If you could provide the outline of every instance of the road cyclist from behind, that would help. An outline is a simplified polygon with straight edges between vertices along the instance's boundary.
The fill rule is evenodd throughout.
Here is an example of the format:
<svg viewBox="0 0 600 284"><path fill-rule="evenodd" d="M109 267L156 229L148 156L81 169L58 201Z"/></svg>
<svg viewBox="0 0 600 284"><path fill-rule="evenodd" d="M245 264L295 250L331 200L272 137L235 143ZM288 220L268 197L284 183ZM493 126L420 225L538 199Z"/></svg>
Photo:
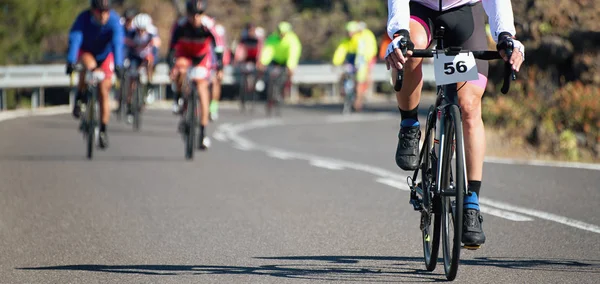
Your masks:
<svg viewBox="0 0 600 284"><path fill-rule="evenodd" d="M345 73L354 74L356 85L354 93L356 93L356 97L352 103L352 109L356 111L360 110L360 100L364 94L363 89L359 88L359 86L364 86L367 80L368 67L367 64L368 57L367 52L367 44L366 37L361 33L359 21L351 21L346 24L345 29L347 33L347 37L342 40L336 49L333 56L332 62L335 67L344 64L346 69ZM351 95L344 93L346 97Z"/></svg>
<svg viewBox="0 0 600 284"><path fill-rule="evenodd" d="M135 68L139 71L143 68L146 72L146 86L139 86L147 90L152 79L155 63L155 51L160 47L161 41L158 35L158 29L153 25L151 16L145 13L140 13L135 16L133 20L133 26L135 33L132 38L125 38L125 44L128 48L128 56L129 64L128 69ZM131 104L133 89L136 82L130 79L127 94L127 111L128 121L132 122L132 115Z"/></svg>
<svg viewBox="0 0 600 284"><path fill-rule="evenodd" d="M266 73L266 78L272 78L267 80L267 84L273 84L274 90L279 93L275 95L275 103L278 105L283 96L283 90L286 82L290 80L293 76L294 72L298 65L302 50L302 45L297 35L293 30L293 26L289 22L283 21L278 24L276 31L270 34L265 41L259 59L259 64L258 66L260 71ZM277 76L271 76L273 72L277 72L278 69L283 71Z"/></svg>
<svg viewBox="0 0 600 284"><path fill-rule="evenodd" d="M81 63L85 69L80 74L78 89L73 110L73 116L79 119L81 112L81 106L86 98L82 95L86 88L84 79L86 72L101 71L105 72L105 79L99 86L99 101L101 112L99 139L99 145L101 149L107 148L109 143L107 133L107 127L110 117L109 93L112 85L113 72L115 71L120 78L123 71L123 28L121 24L119 15L111 8L111 0L91 0L90 8L79 14L72 26L69 35L69 45L67 59L66 73L70 75L74 71L76 63Z"/></svg>
<svg viewBox="0 0 600 284"><path fill-rule="evenodd" d="M247 22L235 47L235 51L233 57L233 64L241 73L241 79L240 98L242 110L245 110L246 106L246 101L251 98L253 103L256 96L255 89L259 59L265 38L265 33L264 29L251 22Z"/></svg>
<svg viewBox="0 0 600 284"><path fill-rule="evenodd" d="M174 29L170 45L168 60L171 69L170 76L175 86L176 94L176 98L186 97L184 93L192 93L187 86L183 86L189 70L193 66L195 70L193 77L199 98L200 106L200 120L199 143L201 149L207 149L210 145L210 139L205 135L206 129L209 123L209 108L210 98L209 87L211 76L212 65L216 64L216 70L219 71L223 69L223 55L220 51L224 50L224 43L223 39L216 30L216 22L204 13L207 7L207 0L187 0L186 5L187 17L183 20L179 21ZM180 132L185 126L185 120L183 117L179 126ZM180 111L177 111L180 115L186 107L185 99ZM216 45L213 53L213 41ZM214 61L212 56L216 56Z"/></svg>
<svg viewBox="0 0 600 284"><path fill-rule="evenodd" d="M487 44L484 20L484 11L488 15L492 33L497 44L497 48L504 60L510 63L514 71L518 72L525 57L523 44L515 39L515 29L511 2L507 0L388 0L388 16L387 33L392 40L386 52L386 64L388 69L404 71L402 88L396 95L401 117L398 145L395 158L397 164L401 169L409 171L417 169L419 158L419 141L421 134L418 116L418 109L423 82L422 75L422 58L412 58L410 49L424 49L428 47L435 32L432 28L437 25L443 25L446 29L444 41L447 46L458 46L468 50L487 50ZM468 194L464 196L463 226L462 241L465 247L475 249L484 244L486 239L482 226L483 219L480 213L479 200L482 181L485 146L485 133L481 113L481 100L487 83L488 63L483 60L476 60L478 80L458 83L458 99L463 119L468 187ZM503 51L512 44L515 51L509 59ZM400 48L409 48L405 57ZM401 46L401 42L406 42L405 46Z"/></svg>

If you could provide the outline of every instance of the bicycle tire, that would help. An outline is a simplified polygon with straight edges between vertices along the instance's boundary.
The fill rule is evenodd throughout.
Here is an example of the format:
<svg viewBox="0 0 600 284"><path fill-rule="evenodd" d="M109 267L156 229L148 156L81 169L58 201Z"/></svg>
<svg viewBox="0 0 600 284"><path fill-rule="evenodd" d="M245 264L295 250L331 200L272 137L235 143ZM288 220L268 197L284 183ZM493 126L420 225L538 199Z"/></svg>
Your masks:
<svg viewBox="0 0 600 284"><path fill-rule="evenodd" d="M142 87L140 87L141 83L140 84L139 78L136 83L135 89L133 95L134 93L134 96L132 100L132 106L131 108L133 116L133 128L135 131L139 131L141 127L141 109L143 97L143 91L144 91Z"/></svg>
<svg viewBox="0 0 600 284"><path fill-rule="evenodd" d="M188 97L188 102L186 112L186 135L187 133L186 140L185 155L187 160L192 160L194 156L195 146L195 136L196 124L198 119L196 114L197 106L198 95L195 86L190 93L190 97Z"/></svg>
<svg viewBox="0 0 600 284"><path fill-rule="evenodd" d="M423 157L423 162L421 165L421 183L423 194L423 202L424 210L428 210L428 215L427 220L420 220L424 226L422 229L422 236L425 266L428 271L432 271L436 268L440 242L440 238L441 216L437 207L439 207L439 202L436 202L437 195L433 196L431 189L436 176L433 170L437 165L432 155L434 145L433 141L435 134L435 119L436 109L431 105L428 114L428 118L425 130L430 132L425 134L426 140L421 151L425 151ZM433 227L431 223L433 221Z"/></svg>
<svg viewBox="0 0 600 284"><path fill-rule="evenodd" d="M346 78L343 83L344 85L345 93L344 100L344 104L342 112L344 114L350 114L352 111L352 105L353 105L356 93L356 88L355 82L352 83L353 87L348 90L346 88L346 82L353 79L350 79Z"/></svg>
<svg viewBox="0 0 600 284"><path fill-rule="evenodd" d="M95 132L96 123L95 119L96 115L96 107L95 109L96 101L95 103L96 98L92 90L92 93L88 93L89 97L88 96L87 109L87 122L86 120L87 139L86 143L87 149L86 156L90 161L93 157L94 148L95 144Z"/></svg>
<svg viewBox="0 0 600 284"><path fill-rule="evenodd" d="M124 116L126 120L127 114L127 101L128 93L130 85L129 83L130 79L126 74L123 79L120 86L121 91L119 104L119 109L117 117L118 121L121 121Z"/></svg>
<svg viewBox="0 0 600 284"><path fill-rule="evenodd" d="M461 238L462 236L463 201L466 183L464 157L464 145L462 123L460 111L457 105L449 105L445 116L446 136L443 157L442 187L443 192L441 197L442 211L442 239L444 259L444 267L446 278L451 281L455 279L458 269L462 244ZM450 241L450 226L453 226L452 244ZM454 157L454 171L452 171L452 157ZM450 189L452 184L454 184L454 190Z"/></svg>
<svg viewBox="0 0 600 284"><path fill-rule="evenodd" d="M275 83L274 80L270 80L268 84L269 85L267 90L266 111L266 115L269 117L273 116L272 115L274 100L273 98L274 94L274 88Z"/></svg>
<svg viewBox="0 0 600 284"><path fill-rule="evenodd" d="M250 110L251 115L254 111L255 106L256 102L256 92L255 88L256 82L256 75L254 74L248 74L247 78L246 79L246 90L247 92L245 93L246 97L247 95L246 100L250 99L250 104L249 102Z"/></svg>
<svg viewBox="0 0 600 284"><path fill-rule="evenodd" d="M242 72L241 76L239 92L240 106L240 110L243 114L246 110L246 92L247 86L246 88L247 80L247 75L243 73Z"/></svg>

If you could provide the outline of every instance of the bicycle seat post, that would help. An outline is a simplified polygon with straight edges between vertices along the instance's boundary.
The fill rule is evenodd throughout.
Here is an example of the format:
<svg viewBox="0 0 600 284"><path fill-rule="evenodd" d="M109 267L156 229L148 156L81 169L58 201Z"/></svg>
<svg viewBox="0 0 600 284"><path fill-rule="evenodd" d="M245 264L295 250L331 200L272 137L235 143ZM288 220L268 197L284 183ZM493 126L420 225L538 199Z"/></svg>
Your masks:
<svg viewBox="0 0 600 284"><path fill-rule="evenodd" d="M440 49L438 50L444 49L443 39L445 34L445 27L443 26L438 26L436 29L435 35L434 37L436 40L436 49Z"/></svg>

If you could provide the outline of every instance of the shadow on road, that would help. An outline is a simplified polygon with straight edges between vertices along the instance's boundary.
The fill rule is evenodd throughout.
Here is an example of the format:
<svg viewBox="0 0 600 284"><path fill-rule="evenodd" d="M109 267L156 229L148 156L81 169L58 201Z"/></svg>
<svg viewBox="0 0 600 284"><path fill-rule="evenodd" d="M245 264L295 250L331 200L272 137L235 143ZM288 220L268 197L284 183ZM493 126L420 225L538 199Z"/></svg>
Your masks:
<svg viewBox="0 0 600 284"><path fill-rule="evenodd" d="M401 281L405 282L446 281L442 273L428 272L423 269L415 269L414 266L422 266L423 259L419 257L360 256L290 256L288 257L258 257L254 259L283 262L283 263L252 266L192 265L95 265L91 264L56 266L15 268L21 270L44 270L83 271L130 274L155 275L243 275L266 276L327 281L345 281L380 282ZM460 261L461 265L472 266L489 266L502 268L572 272L579 273L600 273L600 261L585 260L553 259L503 258L484 257ZM440 271L439 267L436 271Z"/></svg>
<svg viewBox="0 0 600 284"><path fill-rule="evenodd" d="M118 161L129 162L175 162L179 163L186 162L184 158L183 151L181 151L183 155L179 156L103 156L95 156L92 161L89 161L84 154L78 155L10 155L0 156L0 162L8 161L9 162L83 162L81 161L90 163L97 162L114 162Z"/></svg>

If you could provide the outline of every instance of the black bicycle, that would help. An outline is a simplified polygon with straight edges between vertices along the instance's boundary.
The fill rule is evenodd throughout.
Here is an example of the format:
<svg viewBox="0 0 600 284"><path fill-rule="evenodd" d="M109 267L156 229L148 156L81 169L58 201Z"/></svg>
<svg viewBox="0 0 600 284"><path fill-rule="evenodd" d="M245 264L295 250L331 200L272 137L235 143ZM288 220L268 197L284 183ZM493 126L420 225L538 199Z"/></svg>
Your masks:
<svg viewBox="0 0 600 284"><path fill-rule="evenodd" d="M344 95L344 102L342 112L344 114L351 114L352 110L356 96L357 89L356 72L356 68L351 64L345 64L343 68L342 79L342 84Z"/></svg>
<svg viewBox="0 0 600 284"><path fill-rule="evenodd" d="M94 71L88 70L85 77L86 87L84 95L85 101L81 106L81 110L79 130L83 135L86 142L86 155L88 159L92 159L95 145L99 130L99 116L100 112L98 110L98 85L105 79L105 73L102 71ZM72 89L74 85L75 73L70 73L70 86ZM75 66L74 71L78 72L82 72L85 68L79 64Z"/></svg>
<svg viewBox="0 0 600 284"><path fill-rule="evenodd" d="M268 75L267 97L266 100L266 112L267 116L272 116L274 112L275 116L281 116L281 105L283 102L283 94L285 85L287 78L287 72L286 67L281 65L276 64L272 64L269 66Z"/></svg>
<svg viewBox="0 0 600 284"><path fill-rule="evenodd" d="M255 87L257 80L257 76L256 72L255 63L249 62L240 65L240 75L241 75L239 96L240 100L240 107L242 112L249 110L250 113L253 113L257 97L257 93Z"/></svg>
<svg viewBox="0 0 600 284"><path fill-rule="evenodd" d="M183 85L185 97L184 98L184 109L182 114L183 118L182 123L180 123L180 132L182 133L185 144L185 155L186 159L191 160L194 158L196 129L199 125L198 104L199 96L194 78L197 76L200 77L204 77L202 74L198 75L200 73L209 72L205 67L189 67L186 78ZM198 147L201 147L203 141L199 141Z"/></svg>
<svg viewBox="0 0 600 284"><path fill-rule="evenodd" d="M454 280L458 269L462 244L461 240L463 221L463 199L468 190L466 182L467 178L461 112L458 102L457 83L453 83L437 86L437 98L435 104L430 107L427 117L424 143L420 151L419 162L420 167L407 180L411 190L410 197L410 204L421 214L420 227L422 238L425 264L428 271L433 271L436 266L441 236L445 275L448 280ZM445 28L440 26L435 33L436 49L412 50L412 57L438 57L438 55L455 56L461 53L469 53L475 58L485 60L502 59L497 51L472 51L464 50L460 47L445 47L443 43ZM505 63L504 82L502 89L502 93L506 94L510 86L510 79L515 80L516 76L509 63ZM466 66L460 61L456 63L443 63L447 74L454 72L466 72ZM397 81L394 87L396 91L400 91L403 73L398 71ZM512 53L512 46L505 51L509 57ZM468 249L475 249L471 247L464 247ZM406 54L405 48L402 53Z"/></svg>

